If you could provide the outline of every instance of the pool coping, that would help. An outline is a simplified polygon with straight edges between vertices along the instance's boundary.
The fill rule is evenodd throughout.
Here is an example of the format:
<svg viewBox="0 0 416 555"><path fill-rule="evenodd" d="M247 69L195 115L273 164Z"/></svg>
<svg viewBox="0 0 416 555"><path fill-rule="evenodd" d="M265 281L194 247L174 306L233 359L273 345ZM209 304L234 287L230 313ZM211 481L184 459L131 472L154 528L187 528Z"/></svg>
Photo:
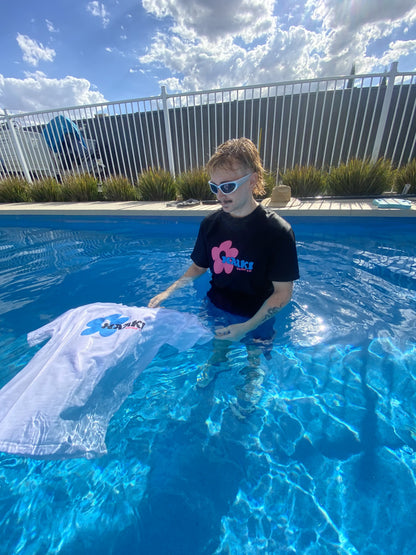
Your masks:
<svg viewBox="0 0 416 555"><path fill-rule="evenodd" d="M167 202L145 202L137 201L115 202L95 201L97 202L14 203L8 204L0 204L0 216L5 215L65 215L128 216L203 217L213 212L219 208L218 204L202 204L186 207L167 206ZM271 203L269 198L262 201L262 205L268 207L284 217L302 216L311 217L321 216L344 217L416 217L416 200L411 200L411 209L391 208L380 208L372 204L373 199L328 199L300 200L293 198L287 203L277 205Z"/></svg>

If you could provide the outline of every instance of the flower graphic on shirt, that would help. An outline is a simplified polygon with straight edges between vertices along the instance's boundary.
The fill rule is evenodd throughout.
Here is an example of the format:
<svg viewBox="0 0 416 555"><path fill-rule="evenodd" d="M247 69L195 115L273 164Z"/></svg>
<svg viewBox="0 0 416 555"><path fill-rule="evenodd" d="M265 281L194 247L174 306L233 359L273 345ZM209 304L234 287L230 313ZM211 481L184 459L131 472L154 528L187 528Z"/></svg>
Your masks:
<svg viewBox="0 0 416 555"><path fill-rule="evenodd" d="M87 323L87 328L82 331L80 335L91 335L98 332L101 336L106 337L114 334L117 330L122 328L122 324L129 320L130 318L121 316L121 314L114 314L106 317L98 318L94 319Z"/></svg>
<svg viewBox="0 0 416 555"><path fill-rule="evenodd" d="M214 273L218 274L223 271L227 274L231 273L234 267L233 265L223 261L223 257L226 258L233 258L237 257L239 252L237 248L232 247L231 239L223 242L217 247L213 247L211 253L214 262L213 269Z"/></svg>

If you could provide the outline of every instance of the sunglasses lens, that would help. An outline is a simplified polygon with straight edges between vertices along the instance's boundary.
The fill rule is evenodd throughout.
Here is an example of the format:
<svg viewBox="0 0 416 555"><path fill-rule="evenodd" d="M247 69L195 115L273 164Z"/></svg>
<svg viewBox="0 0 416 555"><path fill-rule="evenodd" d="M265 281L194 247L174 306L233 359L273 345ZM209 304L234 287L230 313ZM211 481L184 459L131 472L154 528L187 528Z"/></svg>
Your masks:
<svg viewBox="0 0 416 555"><path fill-rule="evenodd" d="M236 188L236 183L232 182L228 182L221 185L220 184L221 191L225 194L229 194L233 192Z"/></svg>
<svg viewBox="0 0 416 555"><path fill-rule="evenodd" d="M213 194L217 194L218 192L218 186L217 186L214 184L210 182L209 184L210 186L211 191Z"/></svg>
<svg viewBox="0 0 416 555"><path fill-rule="evenodd" d="M215 194L218 194L218 189L219 191L220 189L223 194L230 194L234 192L242 182L243 181L239 179L240 183L232 182L227 182L223 183L218 186L211 182L209 182L210 187L211 191Z"/></svg>

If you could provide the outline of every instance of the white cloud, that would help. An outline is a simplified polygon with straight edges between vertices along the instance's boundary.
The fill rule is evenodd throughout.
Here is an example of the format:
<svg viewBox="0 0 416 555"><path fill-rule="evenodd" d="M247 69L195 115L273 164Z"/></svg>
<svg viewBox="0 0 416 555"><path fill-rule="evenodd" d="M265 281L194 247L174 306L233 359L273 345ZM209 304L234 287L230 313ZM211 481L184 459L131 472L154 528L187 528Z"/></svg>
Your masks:
<svg viewBox="0 0 416 555"><path fill-rule="evenodd" d="M47 19L46 18L45 22L47 26L48 31L51 33L58 33L59 31L59 30L55 28L54 23Z"/></svg>
<svg viewBox="0 0 416 555"><path fill-rule="evenodd" d="M55 57L56 53L53 49L46 47L34 40L25 35L18 33L16 40L23 53L23 60L31 65L36 66L38 65L39 61L53 61Z"/></svg>
<svg viewBox="0 0 416 555"><path fill-rule="evenodd" d="M159 18L171 17L174 21L173 32L185 37L193 38L200 37L216 41L220 40L225 36L238 36L248 42L262 35L269 33L274 24L273 10L274 0L229 0L225 2L221 0L142 0L143 7L150 13Z"/></svg>
<svg viewBox="0 0 416 555"><path fill-rule="evenodd" d="M105 99L101 93L93 90L90 82L85 79L81 79L71 76L67 76L62 79L52 79L47 77L44 73L38 71L34 73L29 74L23 79L7 78L0 74L0 106L5 109L12 111L36 111L45 109L58 108L64 106L80 105L105 102Z"/></svg>
<svg viewBox="0 0 416 555"><path fill-rule="evenodd" d="M366 24L385 23L392 23L399 20L407 19L415 9L414 0L381 0L308 0L308 6L312 9L315 19L322 21L327 28L335 29L343 27L355 30Z"/></svg>
<svg viewBox="0 0 416 555"><path fill-rule="evenodd" d="M402 41L404 40L398 40L389 44L389 48L384 54L380 61L381 64L386 66L397 60L401 57L409 55L412 53L416 53L416 40Z"/></svg>
<svg viewBox="0 0 416 555"><path fill-rule="evenodd" d="M142 64L171 71L171 76L159 82L174 90L194 90L324 76L348 74L354 62L358 72L368 72L380 67L395 56L413 49L412 40L398 44L377 56L368 54L369 48L380 38L388 39L395 30L403 30L416 21L416 11L413 0L365 0L303 0L303 6L296 6L297 11L303 11L303 17L297 25L288 26L289 18L277 18L274 14L275 0L149 0L142 0L143 7L157 19L166 19L170 24L169 30L159 30L154 36L151 44L140 60Z"/></svg>
<svg viewBox="0 0 416 555"><path fill-rule="evenodd" d="M172 18L173 24L169 34L157 33L149 50L140 60L144 64L154 64L169 68L175 75L183 74L181 89L227 85L230 75L239 69L244 73L244 59L255 57L258 51L257 40L264 44L268 37L273 34L276 26L276 18L272 15L274 0L230 0L225 3L221 0L160 0L143 0L143 6L150 13L159 18L168 17ZM245 83L250 77L247 67L243 78ZM174 77L168 83L179 83L178 78Z"/></svg>
<svg viewBox="0 0 416 555"><path fill-rule="evenodd" d="M393 2L386 0L368 0L361 2L354 0L308 0L308 4L312 9L312 17L321 24L322 33L327 35L328 42L323 51L325 55L322 59L322 68L324 73L334 75L344 73L346 64L356 63L359 72L369 72L386 66L405 54L406 45L402 44L401 51L392 48L378 56L368 54L369 49L377 40L390 37L394 31L402 29L416 21L416 9L414 5L414 0L397 0ZM411 50L411 41L407 41L407 48Z"/></svg>
<svg viewBox="0 0 416 555"><path fill-rule="evenodd" d="M101 19L102 24L104 28L108 25L110 20L109 15L106 8L104 4L95 0L87 3L87 11L92 15Z"/></svg>

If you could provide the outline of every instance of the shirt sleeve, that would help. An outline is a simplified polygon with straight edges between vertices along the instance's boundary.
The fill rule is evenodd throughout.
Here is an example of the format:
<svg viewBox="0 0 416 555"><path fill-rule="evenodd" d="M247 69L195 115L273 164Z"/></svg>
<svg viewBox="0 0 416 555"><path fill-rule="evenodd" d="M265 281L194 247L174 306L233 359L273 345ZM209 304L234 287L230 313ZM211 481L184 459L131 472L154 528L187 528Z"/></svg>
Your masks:
<svg viewBox="0 0 416 555"><path fill-rule="evenodd" d="M204 268L209 268L210 264L210 260L209 255L207 248L207 244L205 238L204 225L203 221L200 226L198 234L191 257L192 261L198 266Z"/></svg>
<svg viewBox="0 0 416 555"><path fill-rule="evenodd" d="M281 231L278 235L274 234L270 250L273 254L268 269L268 276L271 281L278 282L289 282L299 279L299 270L295 236L293 230L290 228Z"/></svg>
<svg viewBox="0 0 416 555"><path fill-rule="evenodd" d="M196 344L202 344L210 341L213 337L213 333L200 323L199 319L194 315L187 313L177 313L172 316L175 318L173 330L167 342L181 352L186 350L192 347Z"/></svg>
<svg viewBox="0 0 416 555"><path fill-rule="evenodd" d="M61 325L62 321L71 316L75 309L72 309L61 315L52 321L38 329L28 333L27 338L29 345L33 346L40 343L46 339L50 339Z"/></svg>
<svg viewBox="0 0 416 555"><path fill-rule="evenodd" d="M192 347L196 344L202 344L210 341L213 337L213 333L204 326L197 316L189 313L181 312L163 308L155 309L155 318L153 322L151 334L159 343L158 347L166 343L177 349L180 353Z"/></svg>

